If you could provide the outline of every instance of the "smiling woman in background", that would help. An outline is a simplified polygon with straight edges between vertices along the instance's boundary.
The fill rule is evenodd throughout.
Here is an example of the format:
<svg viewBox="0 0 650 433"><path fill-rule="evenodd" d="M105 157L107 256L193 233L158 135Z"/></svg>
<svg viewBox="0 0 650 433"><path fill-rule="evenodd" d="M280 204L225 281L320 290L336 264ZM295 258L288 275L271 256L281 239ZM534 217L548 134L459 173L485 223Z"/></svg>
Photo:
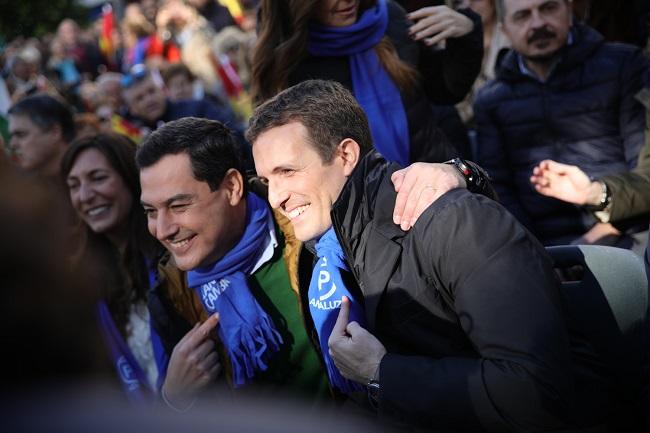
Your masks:
<svg viewBox="0 0 650 433"><path fill-rule="evenodd" d="M408 14L396 3L390 0L262 0L260 8L259 37L253 53L252 92L257 103L263 102L287 87L309 79L336 80L352 91L368 117L375 146L383 156L404 166L413 161L440 162L459 155L432 124L432 104L453 104L461 101L470 89L481 67L483 45L480 18L469 10L455 11L445 6L427 7Z"/></svg>
<svg viewBox="0 0 650 433"><path fill-rule="evenodd" d="M72 206L87 228L87 236L78 256L78 263L82 267L86 258L99 255L113 265L104 275L98 275L95 280L102 290L104 299L98 306L100 325L121 381L129 396L137 400L146 399L155 394L165 364L160 346L155 334L151 331L149 314L146 303L146 293L154 279L154 272L149 264L157 257L161 247L148 233L144 214L139 204L140 190L138 173L135 163L135 144L124 136L107 133L76 140L65 153L62 163L62 175L66 182Z"/></svg>

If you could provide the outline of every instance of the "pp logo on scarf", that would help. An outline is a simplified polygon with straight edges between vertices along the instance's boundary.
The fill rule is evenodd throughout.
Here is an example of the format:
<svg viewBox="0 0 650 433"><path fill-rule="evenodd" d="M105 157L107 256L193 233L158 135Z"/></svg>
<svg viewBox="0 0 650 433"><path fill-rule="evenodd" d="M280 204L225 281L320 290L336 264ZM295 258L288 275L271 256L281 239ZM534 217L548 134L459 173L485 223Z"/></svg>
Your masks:
<svg viewBox="0 0 650 433"><path fill-rule="evenodd" d="M230 280L223 278L218 281L214 280L202 285L201 289L201 293L204 305L211 312L215 311L216 306L216 302L218 298L230 285Z"/></svg>
<svg viewBox="0 0 650 433"><path fill-rule="evenodd" d="M333 296L337 289L336 285L333 281L328 291L317 299L312 297L309 302L312 306L321 310L331 310L338 309L341 304L341 300L328 301L326 300ZM323 256L318 276L318 292L320 293L327 289L326 284L331 281L331 276L329 271L323 268L327 268L327 260Z"/></svg>
<svg viewBox="0 0 650 433"><path fill-rule="evenodd" d="M121 378L123 382L127 387L128 391L132 391L139 388L139 382L135 375L135 373L133 369L127 360L124 356L120 356L117 361L117 369Z"/></svg>

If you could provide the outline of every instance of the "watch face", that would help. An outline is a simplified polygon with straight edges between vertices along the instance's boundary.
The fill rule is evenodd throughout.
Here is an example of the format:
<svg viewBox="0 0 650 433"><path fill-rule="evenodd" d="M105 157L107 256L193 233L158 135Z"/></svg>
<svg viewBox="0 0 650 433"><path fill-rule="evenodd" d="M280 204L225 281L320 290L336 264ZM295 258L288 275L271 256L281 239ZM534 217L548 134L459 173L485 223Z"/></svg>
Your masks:
<svg viewBox="0 0 650 433"><path fill-rule="evenodd" d="M377 408L381 392L381 388L380 383L372 379L366 386L369 401L374 408Z"/></svg>
<svg viewBox="0 0 650 433"><path fill-rule="evenodd" d="M368 393L370 394L379 395L377 394L381 391L381 387L379 383L379 382L372 380L366 386Z"/></svg>

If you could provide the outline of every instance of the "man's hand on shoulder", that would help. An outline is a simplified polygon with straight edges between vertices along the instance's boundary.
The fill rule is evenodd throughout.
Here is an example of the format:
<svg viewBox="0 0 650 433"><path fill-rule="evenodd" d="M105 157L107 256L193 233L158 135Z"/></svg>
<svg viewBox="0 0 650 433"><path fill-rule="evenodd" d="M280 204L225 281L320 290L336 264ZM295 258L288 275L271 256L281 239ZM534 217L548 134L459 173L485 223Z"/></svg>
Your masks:
<svg viewBox="0 0 650 433"><path fill-rule="evenodd" d="M454 188L463 188L467 186L465 181L456 168L452 165L440 163L415 163L392 174L391 179L395 187L397 196L392 220L404 230L409 230L425 210L442 195Z"/></svg>

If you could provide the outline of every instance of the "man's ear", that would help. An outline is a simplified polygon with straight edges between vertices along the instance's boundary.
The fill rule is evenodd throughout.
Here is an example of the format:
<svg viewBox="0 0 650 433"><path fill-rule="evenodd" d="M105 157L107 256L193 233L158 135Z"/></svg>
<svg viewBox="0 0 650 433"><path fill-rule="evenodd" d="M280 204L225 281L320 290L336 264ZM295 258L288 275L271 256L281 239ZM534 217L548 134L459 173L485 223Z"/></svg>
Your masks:
<svg viewBox="0 0 650 433"><path fill-rule="evenodd" d="M340 142L337 148L337 152L335 156L339 159L343 166L345 177L350 176L353 170L359 162L361 155L360 145L354 140L350 138L347 138Z"/></svg>
<svg viewBox="0 0 650 433"><path fill-rule="evenodd" d="M223 188L228 198L230 205L234 206L238 205L242 198L244 194L244 180L242 175L237 169L232 168L227 171L221 184L221 188Z"/></svg>

